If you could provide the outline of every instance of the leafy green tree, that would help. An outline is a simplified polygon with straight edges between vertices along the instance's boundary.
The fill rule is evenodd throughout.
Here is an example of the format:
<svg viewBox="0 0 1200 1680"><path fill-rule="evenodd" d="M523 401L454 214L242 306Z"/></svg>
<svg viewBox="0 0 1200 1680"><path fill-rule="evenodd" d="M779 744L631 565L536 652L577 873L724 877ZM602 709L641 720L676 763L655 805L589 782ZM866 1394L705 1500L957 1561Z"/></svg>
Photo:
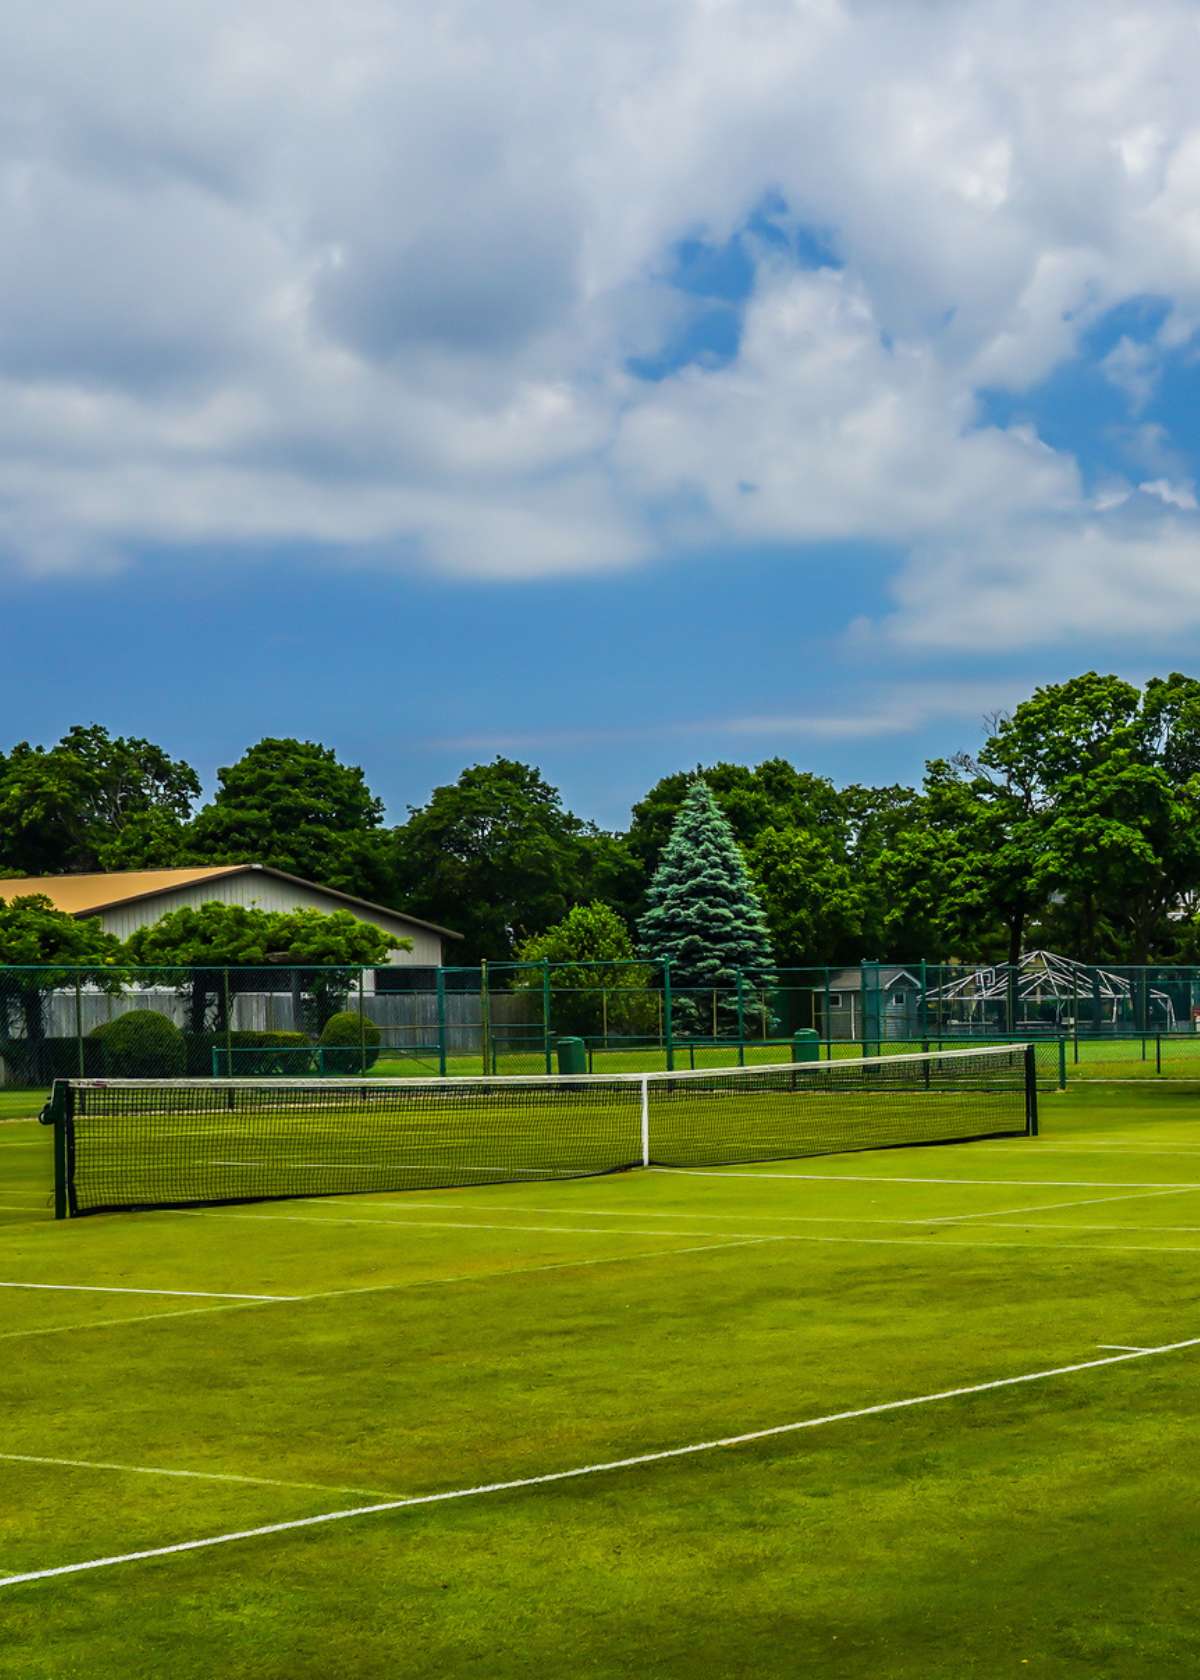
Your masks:
<svg viewBox="0 0 1200 1680"><path fill-rule="evenodd" d="M15 1032L24 1037L29 1076L36 1081L46 1073L39 1060L39 1048L46 1037L45 1002L50 991L81 981L111 994L120 991L122 980L120 943L92 918L79 919L55 909L48 897L34 894L0 899L0 1016L6 1038Z"/></svg>
<svg viewBox="0 0 1200 1680"><path fill-rule="evenodd" d="M858 961L863 949L864 891L843 852L812 828L768 828L758 834L747 859L765 911L772 947L782 967Z"/></svg>
<svg viewBox="0 0 1200 1680"><path fill-rule="evenodd" d="M739 974L754 987L768 987L775 973L765 916L740 848L705 779L696 776L677 815L647 894L648 908L639 925L639 940L645 957L670 959L673 994L680 998L674 1018L683 1031L699 1031L709 1017L701 998L718 994L721 1021L728 1025L733 1016L735 991Z"/></svg>
<svg viewBox="0 0 1200 1680"><path fill-rule="evenodd" d="M260 989L286 978L295 998L297 1019L313 1017L318 1029L346 996L359 967L383 965L393 949L411 949L411 941L386 933L344 911L327 914L318 911L270 912L253 907L212 902L195 907L183 907L134 932L124 948L128 962L153 971L167 984L174 984L189 1001L189 1031L203 1034L212 1018L217 1031L226 1028L226 974L232 991L245 986L248 970L257 970L252 982Z"/></svg>
<svg viewBox="0 0 1200 1680"><path fill-rule="evenodd" d="M230 863L258 862L325 885L377 900L389 896L382 802L371 793L361 769L342 764L331 749L312 742L267 737L249 749L236 764L219 770L217 795L198 813L187 835L189 857L197 862Z"/></svg>
<svg viewBox="0 0 1200 1680"><path fill-rule="evenodd" d="M549 964L551 1023L555 1033L589 1037L638 1036L651 1032L657 1025L657 997L648 990L654 973L650 965L637 961L629 929L607 904L596 901L574 907L558 924L523 943L517 955L523 964ZM544 995L543 976L535 969L521 969L512 979L513 990L529 992L540 1002Z"/></svg>
<svg viewBox="0 0 1200 1680"><path fill-rule="evenodd" d="M392 862L399 899L407 908L464 934L461 961L510 960L525 941L559 921L573 904L593 899L597 882L611 881L621 867L619 845L564 809L559 792L534 767L500 757L490 764L467 768L454 783L436 788L425 806L411 809L409 820L394 832Z"/></svg>
<svg viewBox="0 0 1200 1680"><path fill-rule="evenodd" d="M112 868L129 836L151 824L178 837L200 792L200 781L189 765L172 759L154 743L138 738L111 737L103 726L74 726L55 747L41 748L22 741L0 760L0 864L11 871L32 876Z"/></svg>

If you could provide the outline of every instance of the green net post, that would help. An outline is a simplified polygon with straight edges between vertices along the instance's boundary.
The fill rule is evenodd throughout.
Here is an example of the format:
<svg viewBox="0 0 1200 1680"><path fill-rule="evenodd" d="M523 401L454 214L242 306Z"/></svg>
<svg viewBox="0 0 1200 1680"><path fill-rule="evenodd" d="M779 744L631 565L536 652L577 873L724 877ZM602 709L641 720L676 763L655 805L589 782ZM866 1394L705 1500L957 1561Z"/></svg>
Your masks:
<svg viewBox="0 0 1200 1680"><path fill-rule="evenodd" d="M542 964L543 1027L545 1073L549 1074L553 1072L551 1032L552 994L551 985L551 973L549 959L544 957Z"/></svg>
<svg viewBox="0 0 1200 1680"><path fill-rule="evenodd" d="M1038 1108L1036 1054L1036 1047L1032 1044L1028 1044L1024 1051L1026 1094L1026 1134L1031 1137L1037 1137L1039 1132L1038 1117Z"/></svg>
<svg viewBox="0 0 1200 1680"><path fill-rule="evenodd" d="M663 1038L667 1072L674 1071L674 1056L671 979L671 959L665 956L662 960L663 976Z"/></svg>
<svg viewBox="0 0 1200 1680"><path fill-rule="evenodd" d="M39 1115L40 1123L53 1126L54 1184L54 1216L57 1221L70 1217L70 1167L71 1161L70 1140L71 1094L68 1081L55 1079L48 1101Z"/></svg>
<svg viewBox="0 0 1200 1680"><path fill-rule="evenodd" d="M447 1070L447 1037L445 981L443 968L439 967L436 972L435 982L438 1042L438 1066L439 1076L445 1078Z"/></svg>

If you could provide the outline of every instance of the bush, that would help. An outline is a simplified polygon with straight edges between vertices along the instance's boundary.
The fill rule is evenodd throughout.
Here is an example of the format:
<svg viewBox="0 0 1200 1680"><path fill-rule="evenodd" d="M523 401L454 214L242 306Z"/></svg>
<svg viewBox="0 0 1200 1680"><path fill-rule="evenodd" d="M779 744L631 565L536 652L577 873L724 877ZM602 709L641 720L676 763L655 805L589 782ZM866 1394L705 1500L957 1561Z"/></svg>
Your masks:
<svg viewBox="0 0 1200 1680"><path fill-rule="evenodd" d="M88 1040L84 1041L84 1056L81 1070L79 1040L73 1036L35 1040L20 1037L0 1041L0 1081L12 1088L45 1089L57 1078L94 1077L102 1076L104 1069L102 1045Z"/></svg>
<svg viewBox="0 0 1200 1680"><path fill-rule="evenodd" d="M93 1030L89 1037L102 1045L103 1073L107 1077L158 1078L180 1077L186 1073L187 1052L183 1033L168 1017L150 1010L134 1010L121 1015Z"/></svg>
<svg viewBox="0 0 1200 1680"><path fill-rule="evenodd" d="M304 1077L314 1073L316 1064L314 1046L303 1032L234 1030L228 1036L228 1046L233 1049L232 1066L228 1065L226 1034L222 1031L185 1034L188 1077L232 1076L237 1077L287 1076Z"/></svg>
<svg viewBox="0 0 1200 1680"><path fill-rule="evenodd" d="M352 1073L364 1071L376 1062L383 1035L375 1023L353 1011L341 1011L330 1017L321 1033L319 1041L325 1072Z"/></svg>

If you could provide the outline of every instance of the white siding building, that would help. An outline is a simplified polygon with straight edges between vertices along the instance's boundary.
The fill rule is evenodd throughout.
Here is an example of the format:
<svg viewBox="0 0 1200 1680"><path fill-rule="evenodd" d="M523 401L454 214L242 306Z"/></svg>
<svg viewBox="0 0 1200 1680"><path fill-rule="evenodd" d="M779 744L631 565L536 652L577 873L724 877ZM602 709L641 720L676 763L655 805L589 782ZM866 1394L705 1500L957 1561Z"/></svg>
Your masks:
<svg viewBox="0 0 1200 1680"><path fill-rule="evenodd" d="M347 911L361 921L412 941L412 950L393 950L388 966L434 968L444 965L447 944L462 937L449 929L259 864L0 879L0 899L36 894L46 896L56 908L79 918L94 916L106 930L121 940L177 909L218 902L283 912L312 909L324 912Z"/></svg>

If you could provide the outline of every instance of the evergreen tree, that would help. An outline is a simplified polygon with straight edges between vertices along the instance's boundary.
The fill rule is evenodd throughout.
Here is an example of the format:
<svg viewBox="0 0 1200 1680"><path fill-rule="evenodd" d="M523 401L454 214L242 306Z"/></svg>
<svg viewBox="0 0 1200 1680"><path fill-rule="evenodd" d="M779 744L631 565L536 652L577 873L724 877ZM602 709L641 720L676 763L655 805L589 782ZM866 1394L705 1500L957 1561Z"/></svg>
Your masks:
<svg viewBox="0 0 1200 1680"><path fill-rule="evenodd" d="M677 1000L673 1020L676 1030L703 1031L711 1024L714 993L721 1025L728 1026L736 1017L738 974L752 989L769 985L773 979L773 960L764 913L733 832L703 777L696 776L678 813L647 894L648 908L638 926L643 953L649 958L670 958L672 990Z"/></svg>

